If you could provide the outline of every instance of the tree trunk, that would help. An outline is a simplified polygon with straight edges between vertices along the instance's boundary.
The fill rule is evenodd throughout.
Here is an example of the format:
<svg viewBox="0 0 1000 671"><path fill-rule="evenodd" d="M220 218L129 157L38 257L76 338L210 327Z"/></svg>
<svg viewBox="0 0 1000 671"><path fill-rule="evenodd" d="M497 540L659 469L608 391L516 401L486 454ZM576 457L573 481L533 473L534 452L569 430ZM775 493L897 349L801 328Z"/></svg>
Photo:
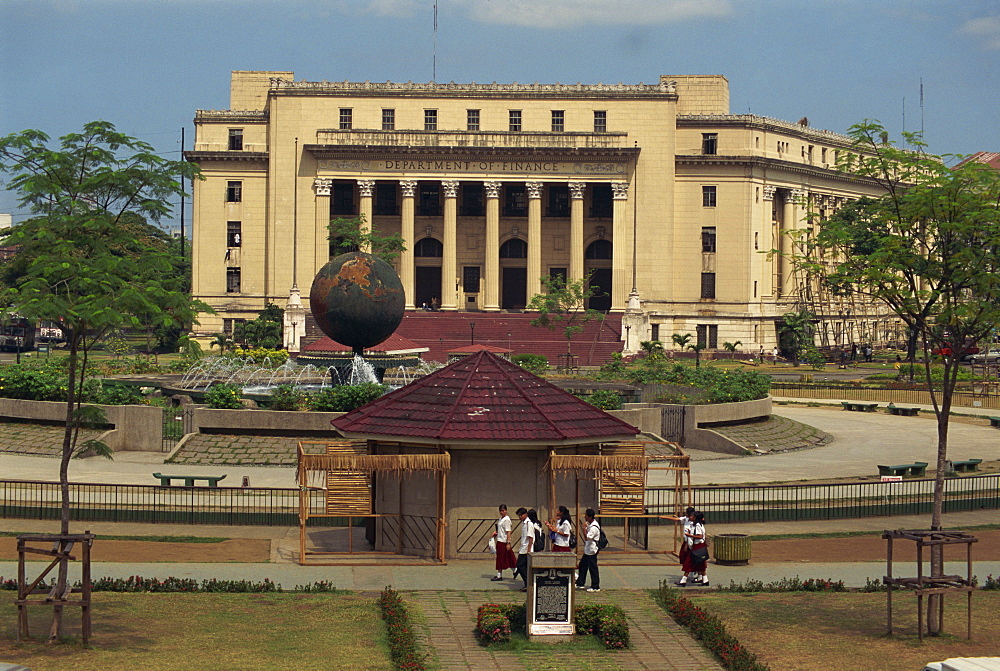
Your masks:
<svg viewBox="0 0 1000 671"><path fill-rule="evenodd" d="M68 468L73 450L74 414L76 403L76 385L79 333L75 328L69 339L70 347L65 422L63 442L60 463L59 478L61 498L60 517L60 534L65 535L69 534L70 511L70 497L68 477ZM64 559L59 562L55 592L55 598L62 599L67 592L68 572L68 561ZM53 609L53 615L48 642L55 643L62 635L62 625L63 607L57 604ZM59 548L63 549L63 544L59 542Z"/></svg>
<svg viewBox="0 0 1000 671"><path fill-rule="evenodd" d="M940 406L938 403L930 373L930 363L927 363L928 380L937 416L937 459L934 487L931 530L942 530L944 483L947 460L948 434L950 410L957 377L958 367L957 354L954 352L944 358L945 369L943 374ZM940 635L943 625L939 617L940 608L943 594L931 594L927 601L927 635ZM939 577L944 575L943 545L933 545L930 553L931 577Z"/></svg>

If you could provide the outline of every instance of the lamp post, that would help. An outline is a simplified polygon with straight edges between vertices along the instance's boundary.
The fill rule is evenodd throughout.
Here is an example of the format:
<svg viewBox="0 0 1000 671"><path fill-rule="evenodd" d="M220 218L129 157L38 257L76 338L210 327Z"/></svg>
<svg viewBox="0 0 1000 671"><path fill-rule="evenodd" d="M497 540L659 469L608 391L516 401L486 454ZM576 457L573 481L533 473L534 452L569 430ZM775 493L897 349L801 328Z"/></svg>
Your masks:
<svg viewBox="0 0 1000 671"><path fill-rule="evenodd" d="M474 345L475 343L475 339L474 335L475 329L475 321L470 321L471 340L469 344Z"/></svg>

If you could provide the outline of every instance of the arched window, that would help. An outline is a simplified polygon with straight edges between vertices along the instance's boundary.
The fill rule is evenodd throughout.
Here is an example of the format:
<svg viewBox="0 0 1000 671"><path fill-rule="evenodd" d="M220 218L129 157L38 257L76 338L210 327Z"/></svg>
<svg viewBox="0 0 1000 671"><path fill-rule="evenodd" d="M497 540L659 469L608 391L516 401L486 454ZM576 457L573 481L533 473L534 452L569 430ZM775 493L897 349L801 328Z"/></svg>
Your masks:
<svg viewBox="0 0 1000 671"><path fill-rule="evenodd" d="M501 245L499 252L499 258L516 259L523 259L527 258L528 252L528 246L527 242L518 238L512 238Z"/></svg>
<svg viewBox="0 0 1000 671"><path fill-rule="evenodd" d="M589 245L585 251L585 259L592 260L611 260L613 257L613 246L610 240L598 239Z"/></svg>
<svg viewBox="0 0 1000 671"><path fill-rule="evenodd" d="M441 242L434 238L426 237L417 242L414 246L414 256L425 258L441 258L443 255L443 246Z"/></svg>

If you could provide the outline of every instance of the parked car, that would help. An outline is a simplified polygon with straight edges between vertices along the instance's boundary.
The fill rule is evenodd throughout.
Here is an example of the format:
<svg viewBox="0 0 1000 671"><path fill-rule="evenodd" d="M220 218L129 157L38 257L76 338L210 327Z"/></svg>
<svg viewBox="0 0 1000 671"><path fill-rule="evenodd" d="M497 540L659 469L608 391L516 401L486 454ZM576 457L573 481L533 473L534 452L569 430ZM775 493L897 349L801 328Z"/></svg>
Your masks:
<svg viewBox="0 0 1000 671"><path fill-rule="evenodd" d="M982 364L983 363L995 363L1000 361L1000 348L991 348L986 352L973 355L969 358L972 363Z"/></svg>

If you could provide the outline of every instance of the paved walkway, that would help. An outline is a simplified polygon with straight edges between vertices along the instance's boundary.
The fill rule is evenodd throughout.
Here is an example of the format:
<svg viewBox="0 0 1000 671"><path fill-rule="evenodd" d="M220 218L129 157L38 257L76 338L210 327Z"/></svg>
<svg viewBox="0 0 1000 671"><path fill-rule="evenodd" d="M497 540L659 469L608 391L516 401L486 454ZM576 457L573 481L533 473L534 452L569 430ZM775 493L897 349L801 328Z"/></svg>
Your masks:
<svg viewBox="0 0 1000 671"><path fill-rule="evenodd" d="M662 610L643 590L617 590L593 594L577 591L575 595L577 605L594 603L616 605L623 608L628 619L632 645L630 649L581 658L579 651L561 651L546 657L544 661L582 670L619 670L694 671L722 669L711 656ZM511 603L522 601L524 596L519 592L511 594L488 594L480 592L434 591L408 592L406 597L420 607L426 618L426 625L421 627L423 641L432 651L442 669L464 671L538 669L543 668L532 663L530 651L521 653L480 646L473 634L478 606L486 602Z"/></svg>

